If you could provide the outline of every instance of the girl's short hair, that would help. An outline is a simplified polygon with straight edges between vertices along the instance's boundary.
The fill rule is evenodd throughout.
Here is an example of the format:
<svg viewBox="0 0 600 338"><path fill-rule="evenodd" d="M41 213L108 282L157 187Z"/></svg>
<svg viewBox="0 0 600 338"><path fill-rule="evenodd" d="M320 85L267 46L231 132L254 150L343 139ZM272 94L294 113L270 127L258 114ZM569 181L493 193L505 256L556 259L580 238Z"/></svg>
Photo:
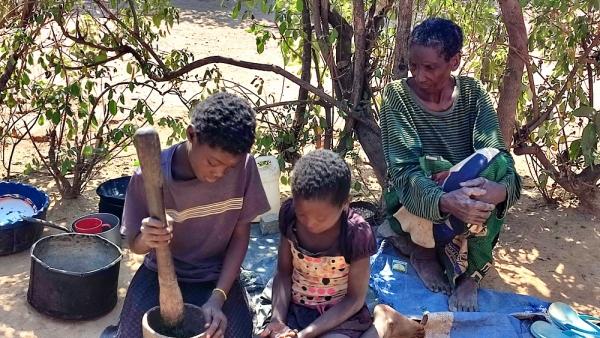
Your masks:
<svg viewBox="0 0 600 338"><path fill-rule="evenodd" d="M349 196L351 181L351 174L349 166L341 156L331 150L319 149L310 152L302 157L295 165L292 175L291 188L294 198L299 197L308 200L324 200L329 202L335 206L341 206L348 200Z"/></svg>

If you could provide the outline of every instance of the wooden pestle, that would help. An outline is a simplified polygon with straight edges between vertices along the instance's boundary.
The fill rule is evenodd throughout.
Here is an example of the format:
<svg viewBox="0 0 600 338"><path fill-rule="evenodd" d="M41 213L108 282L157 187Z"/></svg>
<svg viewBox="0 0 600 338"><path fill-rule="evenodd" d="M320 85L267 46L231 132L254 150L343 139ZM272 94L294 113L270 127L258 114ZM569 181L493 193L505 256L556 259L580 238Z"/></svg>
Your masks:
<svg viewBox="0 0 600 338"><path fill-rule="evenodd" d="M134 136L134 143L141 168L143 176L147 202L150 216L161 221L163 226L167 226L167 222L164 203L163 186L164 180L161 168L161 151L159 135L152 127L144 127L137 130ZM168 246L155 249L157 262L159 286L159 298L160 312L165 326L170 327L175 327L181 325L183 318L184 305L181 292L178 285L173 263L172 255Z"/></svg>

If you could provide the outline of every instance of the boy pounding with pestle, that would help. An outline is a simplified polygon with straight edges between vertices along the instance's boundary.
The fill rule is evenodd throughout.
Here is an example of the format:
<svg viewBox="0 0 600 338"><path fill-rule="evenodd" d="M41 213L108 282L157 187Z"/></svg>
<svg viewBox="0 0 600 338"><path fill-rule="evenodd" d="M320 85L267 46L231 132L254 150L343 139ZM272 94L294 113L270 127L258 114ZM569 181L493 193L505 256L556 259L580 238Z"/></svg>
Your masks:
<svg viewBox="0 0 600 338"><path fill-rule="evenodd" d="M127 190L121 232L127 237L130 250L138 254L145 254L144 264L139 268L132 280L127 293L119 321L117 338L142 338L141 324L144 313L153 307L159 305L159 288L154 248L169 245L173 257L175 270L184 302L202 307L207 324L206 332L208 338L240 338L252 336L252 314L245 291L239 280L240 268L249 245L250 223L255 217L269 210L269 206L254 159L249 152L255 140L256 123L254 113L248 104L239 97L225 93L218 93L198 104L192 111L190 124L187 129L187 140L162 151L162 169L164 177L164 198L167 215L173 220L164 229L158 220L150 218L145 196L144 177L139 167L135 170Z"/></svg>

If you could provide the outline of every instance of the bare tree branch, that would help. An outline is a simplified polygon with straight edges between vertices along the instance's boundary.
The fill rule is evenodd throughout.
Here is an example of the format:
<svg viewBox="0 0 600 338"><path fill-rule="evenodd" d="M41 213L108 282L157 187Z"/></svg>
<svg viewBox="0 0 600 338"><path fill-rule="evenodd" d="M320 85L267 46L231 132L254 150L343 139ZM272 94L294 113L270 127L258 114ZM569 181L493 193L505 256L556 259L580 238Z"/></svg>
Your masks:
<svg viewBox="0 0 600 338"><path fill-rule="evenodd" d="M538 99L538 97L533 74L529 60L526 60L525 63L526 68L528 77L529 86L532 93L532 103L533 107L534 119L538 119L540 114Z"/></svg>
<svg viewBox="0 0 600 338"><path fill-rule="evenodd" d="M590 105L593 105L594 101L594 88L595 80L592 65L588 63L587 65L586 63L586 70L588 78L588 100Z"/></svg>
<svg viewBox="0 0 600 338"><path fill-rule="evenodd" d="M323 28L323 22L328 22L321 19L321 5L320 0L312 0L312 15L315 34L319 46L321 51L322 56L328 66L332 69L334 68L332 62L333 60L330 59L330 49L327 43L325 33L327 27Z"/></svg>
<svg viewBox="0 0 600 338"><path fill-rule="evenodd" d="M144 48L153 58L162 69L165 70L167 69L164 63L160 57L156 53L152 47L147 44L147 42L134 32L130 30L128 26L124 23L116 16L105 6L101 0L93 0L95 4L97 4L101 9L107 13L109 17L117 23L126 31L140 43ZM132 6L131 11L135 12L136 8Z"/></svg>
<svg viewBox="0 0 600 338"><path fill-rule="evenodd" d="M6 66L4 70L0 76L0 92L5 90L8 88L6 86L9 80L16 70L16 66L18 62L29 50L29 45L25 43L21 43L16 51L9 57L9 61ZM37 0L24 0L23 6L22 19L21 23L23 27L30 20L35 8L38 4L37 5ZM35 40L40 33L44 25L39 25L34 32L31 33L31 40ZM2 20L8 19L7 17Z"/></svg>
<svg viewBox="0 0 600 338"><path fill-rule="evenodd" d="M354 67L351 100L352 107L356 110L359 106L363 94L364 78L366 62L366 33L364 5L364 0L353 0L354 14L354 42L355 46L354 55Z"/></svg>
<svg viewBox="0 0 600 338"><path fill-rule="evenodd" d="M138 17L136 11L135 4L133 0L128 0L129 5L131 10L132 18L133 16L134 27L134 31L135 35L139 37L139 26Z"/></svg>
<svg viewBox="0 0 600 338"><path fill-rule="evenodd" d="M490 38L493 40L485 46L487 55L492 55L499 45L500 41L504 40L505 36L502 32L500 23L498 24L495 31L490 32ZM488 75L488 68L492 57L484 57L481 64L480 81L485 84L489 82ZM462 68L460 73L463 73ZM466 62L462 65L465 66Z"/></svg>
<svg viewBox="0 0 600 338"><path fill-rule="evenodd" d="M69 66L65 65L61 66L65 69L70 70L81 70L85 67L86 68L90 68L100 66L112 61L116 60L120 58L126 54L126 52L119 52L113 56L106 59L102 61L96 62L89 64L85 64L82 66Z"/></svg>
<svg viewBox="0 0 600 338"><path fill-rule="evenodd" d="M282 106L295 104L300 105L302 104L305 105L309 103L316 104L320 105L324 107L331 107L331 105L324 101L320 100L294 100L292 101L282 101L270 104L267 104L263 105L253 108L255 112L259 112Z"/></svg>
<svg viewBox="0 0 600 338"><path fill-rule="evenodd" d="M366 57L366 32L364 4L364 0L353 0L354 13L354 59L352 79L350 102L354 111L361 111L360 103L364 92ZM344 153L347 149L347 141L351 136L356 124L353 116L349 115L345 122L343 131L345 135L339 141L337 151Z"/></svg>
<svg viewBox="0 0 600 338"><path fill-rule="evenodd" d="M303 35L302 37L303 47L301 59L301 80L310 83L311 75L311 55L312 47L311 43L312 35L312 30L310 18L310 11L306 0L302 10L302 25ZM296 108L292 129L296 140L305 124L305 120L304 116L306 111L306 103L301 103ZM308 100L308 90L305 88L299 88L298 99L300 102Z"/></svg>
<svg viewBox="0 0 600 338"><path fill-rule="evenodd" d="M393 6L393 2L390 0L382 0L378 1L373 1L371 6L367 15L366 33L367 51L367 55L370 55L371 51L377 43L381 28L384 22L387 15Z"/></svg>
<svg viewBox="0 0 600 338"><path fill-rule="evenodd" d="M222 63L244 68L272 72L282 76L318 96L323 100L347 114L347 115L364 123L367 123L363 118L344 104L327 94L323 89L315 87L308 82L301 79L282 68L278 66L269 64L264 64L237 60L220 56L210 56L194 61L179 69L172 71L168 71L164 67L165 72L160 76L151 72L147 73L148 77L157 82L164 82L172 80L203 66L216 63ZM71 35L61 26L64 34L74 41L91 47L98 48L108 51L120 53L122 55L128 53L132 55L142 67L150 65L135 49L128 45L122 45L118 47L108 48L96 45L82 38L76 37ZM367 124L368 128L372 128L372 124Z"/></svg>
<svg viewBox="0 0 600 338"><path fill-rule="evenodd" d="M596 47L600 42L600 28L594 35L594 37L588 46L585 46L583 53L581 54L568 75L566 79L565 84L557 94L551 104L547 107L545 111L537 120L533 120L523 127L525 129L522 135L528 135L532 131L539 127L544 121L548 119L554 109L558 104L578 71L580 66L584 63L580 62L589 55L592 49Z"/></svg>
<svg viewBox="0 0 600 338"><path fill-rule="evenodd" d="M553 177L557 183L561 176L560 172L557 170L547 157L539 145L533 143L532 145L526 146L519 146L514 149L514 153L517 155L527 155L525 154L533 155L537 158L545 169L549 171L553 174Z"/></svg>
<svg viewBox="0 0 600 338"><path fill-rule="evenodd" d="M349 93L351 89L353 78L352 67L351 69L353 38L354 32L353 28L341 14L337 10L333 9L329 11L329 21L338 33L336 49L335 75L333 78L333 86L336 96L339 100L343 100L345 95Z"/></svg>

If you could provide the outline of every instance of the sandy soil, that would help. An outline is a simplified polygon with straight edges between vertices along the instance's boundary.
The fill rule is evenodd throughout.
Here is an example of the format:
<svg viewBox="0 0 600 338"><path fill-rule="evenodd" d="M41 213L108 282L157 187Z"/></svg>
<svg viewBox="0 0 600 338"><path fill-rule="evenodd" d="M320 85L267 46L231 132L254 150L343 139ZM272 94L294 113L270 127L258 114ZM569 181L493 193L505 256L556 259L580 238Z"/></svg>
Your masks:
<svg viewBox="0 0 600 338"><path fill-rule="evenodd" d="M547 206L532 187L524 189L523 199L510 212L495 255L495 269L484 282L484 287L530 295L551 301L564 301L580 311L598 316L600 311L600 221L571 208ZM94 320L80 322L56 320L42 315L27 304L26 297L29 280L30 257L28 251L0 258L0 334L6 337L98 337L106 326L116 324L129 281L141 263L142 257L131 253L125 248L119 279L119 302L112 312ZM254 37L244 31L248 26L230 19L231 4L225 3L229 8L219 8L219 0L178 0L173 3L181 9L181 24L175 27L173 34L159 48L164 49L188 47L197 56L219 55L282 65L276 45L271 42L260 56L255 51ZM78 217L97 210L98 199L95 193L95 186L108 179L130 174L134 167L135 157L131 149L109 165L92 182L81 198L74 200L62 200L51 178L41 172L18 178L46 190L52 200L47 219L66 225ZM293 97L297 92L296 87L271 74L262 73L268 91L276 96ZM248 85L257 73L225 66L220 66L225 77L239 81ZM23 165L33 157L33 150L25 143L17 149L13 171L23 171ZM160 113L186 115L180 102L169 102ZM519 170L524 176L528 172L520 158ZM56 230L46 230L46 234L55 234ZM366 181L373 181L373 177L367 177ZM5 176L6 172L0 171L0 175Z"/></svg>

